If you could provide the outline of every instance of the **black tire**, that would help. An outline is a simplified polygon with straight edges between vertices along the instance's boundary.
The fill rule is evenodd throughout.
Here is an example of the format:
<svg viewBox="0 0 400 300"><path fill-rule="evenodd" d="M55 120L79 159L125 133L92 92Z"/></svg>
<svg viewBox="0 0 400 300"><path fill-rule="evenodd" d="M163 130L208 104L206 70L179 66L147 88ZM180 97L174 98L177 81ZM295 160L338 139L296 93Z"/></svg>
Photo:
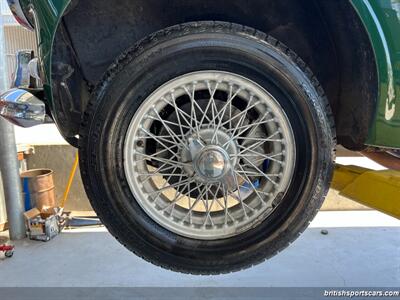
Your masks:
<svg viewBox="0 0 400 300"><path fill-rule="evenodd" d="M14 251L12 250L8 251L5 252L5 257L9 258L13 257L14 253Z"/></svg>
<svg viewBox="0 0 400 300"><path fill-rule="evenodd" d="M283 250L304 231L319 209L329 188L333 171L334 152L336 147L334 124L329 104L318 81L300 58L292 51L275 39L254 29L234 24L219 22L196 22L174 26L152 34L127 51L112 65L95 91L85 113L80 132L80 166L85 187L93 207L110 232L131 251L153 264L176 271L195 274L216 274L237 271L259 263ZM295 173L288 191L270 216L256 227L231 238L207 241L192 239L172 233L156 223L144 212L135 200L125 178L123 158L124 137L133 115L144 99L162 84L178 76L191 72L213 69L237 73L249 78L270 91L285 109L293 128L296 141L296 150L301 159L296 160Z"/></svg>

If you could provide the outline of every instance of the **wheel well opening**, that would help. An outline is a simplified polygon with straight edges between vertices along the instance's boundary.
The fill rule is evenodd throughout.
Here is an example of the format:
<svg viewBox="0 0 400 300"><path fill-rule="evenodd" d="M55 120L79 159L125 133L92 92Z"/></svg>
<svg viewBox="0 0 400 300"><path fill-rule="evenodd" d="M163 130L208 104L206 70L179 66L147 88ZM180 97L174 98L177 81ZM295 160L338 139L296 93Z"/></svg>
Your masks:
<svg viewBox="0 0 400 300"><path fill-rule="evenodd" d="M291 0L254 0L250 2L238 0L229 1L229 6L225 0L175 0L165 1L153 0L85 1L73 0L65 14L57 31L54 45L52 66L53 94L55 102L54 113L61 115L64 125L61 129L65 137L74 137L78 132L81 115L85 108L91 91L108 68L119 55L139 40L149 34L166 27L191 21L214 20L237 23L258 29L278 39L298 54L311 69L324 88L334 113L339 143L350 149L361 149L365 142L376 105L377 97L377 79L375 59L368 36L355 10L348 0L327 1Z"/></svg>

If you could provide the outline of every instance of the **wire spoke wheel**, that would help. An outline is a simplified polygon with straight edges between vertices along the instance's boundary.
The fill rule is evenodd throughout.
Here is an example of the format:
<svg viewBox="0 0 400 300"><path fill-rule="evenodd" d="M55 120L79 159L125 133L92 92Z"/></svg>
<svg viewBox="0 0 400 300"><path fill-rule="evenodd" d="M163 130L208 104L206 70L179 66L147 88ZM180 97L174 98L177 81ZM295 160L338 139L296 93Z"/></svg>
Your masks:
<svg viewBox="0 0 400 300"><path fill-rule="evenodd" d="M132 192L142 208L151 218L162 226L178 234L191 238L212 240L231 237L252 228L267 218L279 203L290 185L296 158L294 137L290 123L285 113L279 104L267 91L251 80L236 74L219 71L201 71L187 74L172 80L161 86L145 100L134 116L127 133L124 148L126 177Z"/></svg>

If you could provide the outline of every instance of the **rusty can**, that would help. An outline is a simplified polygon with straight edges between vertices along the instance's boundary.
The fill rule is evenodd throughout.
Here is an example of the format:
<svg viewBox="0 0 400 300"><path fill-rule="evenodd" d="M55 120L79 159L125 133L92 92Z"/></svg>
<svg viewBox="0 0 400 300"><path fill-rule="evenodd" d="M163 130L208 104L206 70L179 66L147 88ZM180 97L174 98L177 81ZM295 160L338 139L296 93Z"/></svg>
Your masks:
<svg viewBox="0 0 400 300"><path fill-rule="evenodd" d="M55 190L53 178L53 171L49 169L33 169L21 173L22 184L24 188L25 198L29 203L31 208L35 207L42 211L56 206L55 194Z"/></svg>

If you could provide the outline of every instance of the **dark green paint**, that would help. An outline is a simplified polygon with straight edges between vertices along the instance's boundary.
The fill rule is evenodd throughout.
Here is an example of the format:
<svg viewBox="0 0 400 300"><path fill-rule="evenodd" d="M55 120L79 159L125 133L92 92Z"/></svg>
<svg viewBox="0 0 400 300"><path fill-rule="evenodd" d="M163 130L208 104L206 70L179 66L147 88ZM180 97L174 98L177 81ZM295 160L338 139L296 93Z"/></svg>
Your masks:
<svg viewBox="0 0 400 300"><path fill-rule="evenodd" d="M379 96L376 114L374 121L371 125L369 136L367 143L371 145L393 147L400 147L400 38L400 0L352 0L353 4L356 8L367 30L374 48L375 54L377 60L379 81Z"/></svg>
<svg viewBox="0 0 400 300"><path fill-rule="evenodd" d="M368 32L376 55L379 80L379 96L376 115L374 121L371 125L368 144L378 146L396 147L400 149L400 0L350 0L353 4L360 16ZM22 0L23 4L32 5L37 15L38 24L37 28L39 39L39 54L42 59L45 79L45 89L49 105L53 106L51 83L51 58L52 46L55 32L61 17L70 0Z"/></svg>

